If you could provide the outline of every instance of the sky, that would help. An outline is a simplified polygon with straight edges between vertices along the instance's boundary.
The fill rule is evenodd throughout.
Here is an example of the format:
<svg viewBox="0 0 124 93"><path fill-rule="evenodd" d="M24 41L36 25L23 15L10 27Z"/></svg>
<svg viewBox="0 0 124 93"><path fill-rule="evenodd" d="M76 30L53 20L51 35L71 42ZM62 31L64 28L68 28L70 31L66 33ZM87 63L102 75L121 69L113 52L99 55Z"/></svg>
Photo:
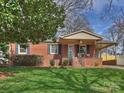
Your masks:
<svg viewBox="0 0 124 93"><path fill-rule="evenodd" d="M107 13L106 14L104 10L108 4L108 1L110 0L94 0L93 10L91 10L85 13L85 14L88 19L90 23L90 25L94 30L95 31L100 34L104 34L107 29L113 24L113 19L112 21L110 17L109 19L109 17L111 15L107 15ZM122 12L119 11L121 7L122 8L124 9L124 0L113 0L112 7L113 5L115 9L114 10L116 11L112 11L111 14L114 18L118 18L116 17ZM104 19L105 20L102 19L103 13L103 11L106 15L104 15L108 17L108 18Z"/></svg>

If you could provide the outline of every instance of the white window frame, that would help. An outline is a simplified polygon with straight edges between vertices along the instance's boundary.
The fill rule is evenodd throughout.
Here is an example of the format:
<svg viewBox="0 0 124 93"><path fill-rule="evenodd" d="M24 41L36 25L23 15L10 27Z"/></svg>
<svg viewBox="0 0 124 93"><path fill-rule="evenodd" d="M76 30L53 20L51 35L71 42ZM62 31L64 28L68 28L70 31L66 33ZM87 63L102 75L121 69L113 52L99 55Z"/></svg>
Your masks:
<svg viewBox="0 0 124 93"><path fill-rule="evenodd" d="M86 52L85 50L86 53L84 54L87 54L87 45L85 44L81 44L83 45L79 45L79 53L81 53L80 50L81 46L85 46L86 48Z"/></svg>
<svg viewBox="0 0 124 93"><path fill-rule="evenodd" d="M4 56L3 55L3 51L0 50L0 57Z"/></svg>
<svg viewBox="0 0 124 93"><path fill-rule="evenodd" d="M50 44L50 54L58 54L59 48L58 49L58 44ZM53 48L52 45L55 45L57 49L57 52L53 52L52 49Z"/></svg>
<svg viewBox="0 0 124 93"><path fill-rule="evenodd" d="M21 44L18 44L18 54L27 54L27 48L26 46L26 51L25 52L21 52L20 49Z"/></svg>
<svg viewBox="0 0 124 93"><path fill-rule="evenodd" d="M70 46L74 49L71 50L73 54L72 53L73 59L75 54L74 48L74 44L68 44L68 52L69 52L69 48ZM69 53L68 54L69 57Z"/></svg>

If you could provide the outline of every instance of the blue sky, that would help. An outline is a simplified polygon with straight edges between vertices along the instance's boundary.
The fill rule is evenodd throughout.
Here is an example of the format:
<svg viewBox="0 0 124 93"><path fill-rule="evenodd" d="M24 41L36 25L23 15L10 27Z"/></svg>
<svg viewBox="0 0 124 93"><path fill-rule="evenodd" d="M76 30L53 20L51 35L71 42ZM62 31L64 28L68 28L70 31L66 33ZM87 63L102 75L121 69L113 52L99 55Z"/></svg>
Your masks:
<svg viewBox="0 0 124 93"><path fill-rule="evenodd" d="M86 12L85 14L89 21L91 26L97 33L102 34L108 29L106 28L109 28L113 23L111 19L110 21L109 15L105 15L109 17L108 18L104 20L101 18L103 16L103 12L106 12L104 11L103 11L106 7L108 5L108 1L110 0L94 0L94 3L93 10ZM115 8L114 11L111 12L112 15L115 19L117 15L118 16L121 12L120 11L119 12L120 8L124 8L124 0L113 0L113 3L112 4L114 7Z"/></svg>
<svg viewBox="0 0 124 93"><path fill-rule="evenodd" d="M97 14L97 13L93 11L94 12L89 12L86 14L85 14L87 17L90 23L90 25L94 30L95 31L100 34L104 33L107 29L108 28L112 25L112 20L104 20L100 17L103 15Z"/></svg>

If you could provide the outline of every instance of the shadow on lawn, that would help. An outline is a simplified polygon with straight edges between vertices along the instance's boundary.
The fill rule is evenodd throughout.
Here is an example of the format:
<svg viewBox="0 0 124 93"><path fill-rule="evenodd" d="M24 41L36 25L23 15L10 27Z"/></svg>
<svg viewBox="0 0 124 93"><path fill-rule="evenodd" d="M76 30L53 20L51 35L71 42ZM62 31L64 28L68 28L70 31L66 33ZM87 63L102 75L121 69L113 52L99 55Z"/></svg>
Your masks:
<svg viewBox="0 0 124 93"><path fill-rule="evenodd" d="M14 87L16 92L21 93L25 92L26 91L29 93L34 93L30 91L40 90L43 93L117 93L114 91L116 88L117 87L113 87L113 85L109 84L105 85L104 82L110 83L109 82L119 83L120 88L124 89L124 77L122 73L123 72L118 72L112 73L115 71L108 69L74 69L76 70L72 69L65 68L63 69L50 69L52 68L46 69L39 69L41 68L35 69L31 69L29 68L28 70L24 69L21 71L24 72L26 71L26 75L25 73L24 76L20 77L15 77L15 79L11 80L7 80L7 82L13 82L17 83L19 82L23 84L18 86L15 85ZM119 75L122 74L121 77L113 79L111 78ZM100 87L102 87L107 89L107 91L101 91ZM22 87L20 88L19 88L20 86ZM57 92L59 91L60 89L60 92ZM46 92L49 91L51 92ZM27 73L28 71L29 73ZM27 75L29 74L29 76ZM58 91L56 91L57 89ZM112 86L112 89L111 87ZM61 92L62 91L64 92Z"/></svg>
<svg viewBox="0 0 124 93"><path fill-rule="evenodd" d="M69 73L66 74L58 72L51 70L49 70L50 72L54 74L56 79L62 79L60 80L64 81L67 91L68 90L76 91L77 93L81 92L79 93L84 93L82 92L87 93L92 93L90 92L95 93L102 93L100 92L99 92L91 88L92 84L96 83L102 76L103 75L100 75L96 78L95 78L92 80L87 79L89 78L88 74L88 70L80 70L80 74L78 73L79 74L75 74L77 73L71 70L65 70ZM61 85L59 86L55 86L57 89L57 87L60 88L65 89L64 84L63 86ZM45 84L45 86L53 88L54 87L48 84Z"/></svg>
<svg viewBox="0 0 124 93"><path fill-rule="evenodd" d="M113 93L113 92L115 93L114 89L109 89L109 85L105 86L107 85L101 84L104 83L100 81L105 80L110 81L114 82L112 81L110 76L114 75L116 74L108 73L98 72L97 75L95 71L94 73L91 68L91 70L87 69L81 69L77 71L76 71L69 69L62 69L59 71L58 72L55 68L54 70L52 69L47 69L49 75L47 76L51 79L45 80L31 80L30 78L29 82L34 82L41 86L38 86L37 89L49 90L52 89L56 90L58 89L63 90L68 92L67 93L69 92L67 91L72 91L77 93L104 93L102 92L109 93ZM99 87L107 87L107 91L108 92L104 91L99 90ZM40 76L42 75L40 74L36 74Z"/></svg>

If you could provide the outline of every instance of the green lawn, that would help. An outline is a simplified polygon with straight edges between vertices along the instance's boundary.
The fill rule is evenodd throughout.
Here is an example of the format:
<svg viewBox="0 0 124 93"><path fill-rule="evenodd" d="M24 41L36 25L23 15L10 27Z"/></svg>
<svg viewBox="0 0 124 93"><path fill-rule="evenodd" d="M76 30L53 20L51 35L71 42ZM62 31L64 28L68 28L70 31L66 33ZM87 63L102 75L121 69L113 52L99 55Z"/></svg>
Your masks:
<svg viewBox="0 0 124 93"><path fill-rule="evenodd" d="M14 77L9 77L3 80L0 80L0 93L124 93L124 70L111 69L103 68L90 68L88 69L84 68L80 69L68 68L33 68L15 67L10 67L8 68L0 67L0 72L12 72L16 73L16 76Z"/></svg>

